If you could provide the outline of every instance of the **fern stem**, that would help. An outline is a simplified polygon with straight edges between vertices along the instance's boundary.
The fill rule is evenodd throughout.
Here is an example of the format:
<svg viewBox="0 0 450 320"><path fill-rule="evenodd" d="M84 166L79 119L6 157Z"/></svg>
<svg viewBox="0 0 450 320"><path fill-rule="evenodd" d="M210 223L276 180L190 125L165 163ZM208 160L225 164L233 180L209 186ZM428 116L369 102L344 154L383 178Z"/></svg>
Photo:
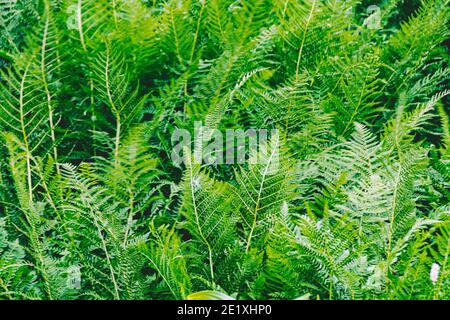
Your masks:
<svg viewBox="0 0 450 320"><path fill-rule="evenodd" d="M52 97L50 92L45 69L46 63L46 53L47 41L49 25L49 6L46 1L46 7L47 15L44 28L41 50L41 75L45 93L46 94L48 111L49 115L48 114L50 129L50 135L53 147L52 146L54 160L56 164L56 169L59 176L60 173L58 162L58 154L56 145L55 124L54 126L53 114Z"/></svg>
<svg viewBox="0 0 450 320"><path fill-rule="evenodd" d="M95 135L96 127L96 117L95 113L94 96L94 83L92 78L90 76L89 80L90 94L90 106L91 112L92 132L92 136L93 148L94 156L98 155L97 154L96 141Z"/></svg>
<svg viewBox="0 0 450 320"><path fill-rule="evenodd" d="M32 183L31 160L31 155L28 138L26 131L26 127L24 117L25 117L24 108L24 98L25 82L31 62L31 60L26 68L21 80L20 87L19 98L19 102L20 122L22 135L24 140L24 144L26 155L27 175L28 193L30 204L33 200L33 193L32 195L33 188Z"/></svg>
<svg viewBox="0 0 450 320"><path fill-rule="evenodd" d="M129 196L129 211L128 215L126 228L124 236L123 245L125 248L128 238L128 237L133 220L134 212L133 214L134 208L134 196L132 192L131 193L132 187L130 187Z"/></svg>
<svg viewBox="0 0 450 320"><path fill-rule="evenodd" d="M189 61L189 65L191 64L194 56L196 44L197 42L199 33L201 20L204 10L206 3L206 1L202 1L202 4L197 22L196 30L193 41L192 48Z"/></svg>
<svg viewBox="0 0 450 320"><path fill-rule="evenodd" d="M0 276L0 287L2 287L4 291L5 292L0 293L2 295L6 296L9 300L13 300L12 291L10 291Z"/></svg>
<svg viewBox="0 0 450 320"><path fill-rule="evenodd" d="M258 193L257 200L255 204L255 209L253 213L253 219L252 226L247 240L246 251L244 252L248 253L251 244L251 240L253 236L254 230L256 228L257 220L257 215L259 208L262 192L266 177L268 173L269 166L271 165L272 159L276 153L277 149L276 147L273 147L269 158L263 172Z"/></svg>
<svg viewBox="0 0 450 320"><path fill-rule="evenodd" d="M154 261L153 260L152 258L144 253L142 253L144 257L146 257L150 262L155 270L162 278L164 282L165 282L175 299L178 299L178 296L172 287L171 283L169 280Z"/></svg>
<svg viewBox="0 0 450 320"><path fill-rule="evenodd" d="M210 271L211 281L214 282L214 272L212 254L212 249L209 243L201 230L199 217L194 190L193 172L192 163L190 163L190 188L193 205L197 228L198 228L199 234L201 238L204 242L207 247L208 251L209 267Z"/></svg>
<svg viewBox="0 0 450 320"><path fill-rule="evenodd" d="M105 83L106 91L109 103L111 108L115 115L116 122L116 126L115 145L114 151L115 167L118 167L119 157L120 138L121 134L121 118L120 111L115 104L114 101L111 90L111 81L109 76L110 70L110 54L109 47L110 46L106 45L106 52L105 75Z"/></svg>
<svg viewBox="0 0 450 320"><path fill-rule="evenodd" d="M94 208L92 206L90 202L91 201L87 201L87 204L89 208L89 212L92 218L94 225L96 228L97 232L102 244L102 248L105 254L109 269L111 277L111 280L113 284L114 288L114 295L116 300L119 300L120 298L118 286L115 276L114 270L106 243L99 224L98 221L97 215ZM82 190L88 194L89 194L89 190L82 188L85 190Z"/></svg>
<svg viewBox="0 0 450 320"><path fill-rule="evenodd" d="M193 42L190 56L188 64L188 66L190 66L193 60L193 59L195 52L196 45L198 38L200 27L201 20L206 3L206 1L202 1L202 4L197 22L196 31L195 33ZM188 77L186 77L186 79L184 87L184 94L186 98L188 94L187 90L188 86ZM186 102L184 102L183 116L186 117Z"/></svg>
<svg viewBox="0 0 450 320"><path fill-rule="evenodd" d="M400 183L402 167L400 162L400 166L397 173L395 181L395 186L393 196L393 201L391 210L391 214L389 223L388 246L387 250L386 267L385 282L386 280L386 290L388 290L389 282L389 271L391 255L391 251L393 234L394 230L393 229L394 227L395 213L397 205L397 199L398 187Z"/></svg>
<svg viewBox="0 0 450 320"><path fill-rule="evenodd" d="M309 26L310 23L312 19L316 3L316 0L314 0L310 11L309 16L306 23L305 27L301 44L298 55L296 67L296 71L295 76L296 80L298 80L299 71L300 61L301 63L302 54Z"/></svg>
<svg viewBox="0 0 450 320"><path fill-rule="evenodd" d="M95 140L96 123L95 119L94 100L94 83L91 75L88 75L88 79L90 90L90 102L91 110L92 132L92 136L94 151L94 157L96 154L96 150L95 146L96 138ZM85 53L88 53L87 47L85 41L82 16L82 0L79 0L77 4L77 24L80 42Z"/></svg>
<svg viewBox="0 0 450 320"><path fill-rule="evenodd" d="M117 113L116 116L116 131L115 142L114 157L115 167L117 167L119 163L119 151L120 145L121 127L121 119L120 114Z"/></svg>
<svg viewBox="0 0 450 320"><path fill-rule="evenodd" d="M174 17L173 9L171 7L169 11L170 13L170 20L172 27L175 43L176 50L176 54L179 61L181 67L185 67L184 66L183 60L180 53L180 48L177 30Z"/></svg>
<svg viewBox="0 0 450 320"><path fill-rule="evenodd" d="M36 263L35 268L38 274L42 277L43 283L44 288L48 299L53 301L52 291L48 275L47 274L43 257L42 251L42 247L35 224L36 217L34 212L35 208L30 204L25 215L27 221L31 231L27 235L30 242L30 245L34 254L33 257Z"/></svg>
<svg viewBox="0 0 450 320"><path fill-rule="evenodd" d="M330 279L329 294L329 300L332 300L333 296L333 272L330 272Z"/></svg>
<svg viewBox="0 0 450 320"><path fill-rule="evenodd" d="M111 260L108 249L107 248L106 243L101 230L100 226L99 226L96 218L94 218L94 223L97 229L97 231L101 240L103 249L104 252L107 260L111 276L111 279L113 283L115 295L115 299L119 300L120 299L118 287L117 282L115 278L114 270L112 265ZM95 216L95 214L91 212L92 215Z"/></svg>
<svg viewBox="0 0 450 320"><path fill-rule="evenodd" d="M87 51L87 48L85 43L83 26L82 19L82 0L78 0L77 7L77 23L80 41L84 51Z"/></svg>
<svg viewBox="0 0 450 320"><path fill-rule="evenodd" d="M118 27L118 23L117 14L116 10L117 4L116 0L112 0L113 13L113 17L114 23L116 30Z"/></svg>
<svg viewBox="0 0 450 320"><path fill-rule="evenodd" d="M368 73L367 73L364 79L364 84L359 96L358 103L345 127L342 133L342 136L344 136L347 131L352 124L354 119L358 112L362 102L363 97L366 87L367 83L367 79L369 75Z"/></svg>

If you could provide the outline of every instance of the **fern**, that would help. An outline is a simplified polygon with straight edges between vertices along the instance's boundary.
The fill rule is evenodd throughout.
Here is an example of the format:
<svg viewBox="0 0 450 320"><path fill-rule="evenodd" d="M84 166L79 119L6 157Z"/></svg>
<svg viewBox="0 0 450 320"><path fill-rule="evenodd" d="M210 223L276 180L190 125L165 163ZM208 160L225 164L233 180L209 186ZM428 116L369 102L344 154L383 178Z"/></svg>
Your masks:
<svg viewBox="0 0 450 320"><path fill-rule="evenodd" d="M186 160L187 172L184 181L184 197L180 212L186 217L186 228L194 238L203 248L208 254L208 271L206 272L210 281L214 283L215 279L215 262L224 251L226 247L232 240L233 235L234 219L231 213L226 211L230 207L227 186L213 180L199 170L199 166L194 163L187 153Z"/></svg>
<svg viewBox="0 0 450 320"><path fill-rule="evenodd" d="M238 186L235 193L239 200L238 201L242 217L244 232L246 236L246 253L251 247L252 241L256 238L260 238L269 225L273 224L279 209L284 202L290 200L291 194L290 178L289 173L290 168L283 158L281 142L279 137L276 133L267 145L263 146L259 154L253 156L253 163L249 166L248 170L242 170L237 174L236 179Z"/></svg>
<svg viewBox="0 0 450 320"><path fill-rule="evenodd" d="M450 137L448 115L448 0L401 1L397 0L370 1L200 0L184 1L0 0L0 249L0 298L5 299L430 299L449 299L448 239ZM217 140L230 129L248 133L261 129L256 150L229 160L229 153L243 151L222 141L227 157L225 163L212 163L206 145ZM184 146L184 163L172 161L176 134L197 133L198 122L203 123L202 135L190 139L191 146ZM270 130L270 140L262 141Z"/></svg>

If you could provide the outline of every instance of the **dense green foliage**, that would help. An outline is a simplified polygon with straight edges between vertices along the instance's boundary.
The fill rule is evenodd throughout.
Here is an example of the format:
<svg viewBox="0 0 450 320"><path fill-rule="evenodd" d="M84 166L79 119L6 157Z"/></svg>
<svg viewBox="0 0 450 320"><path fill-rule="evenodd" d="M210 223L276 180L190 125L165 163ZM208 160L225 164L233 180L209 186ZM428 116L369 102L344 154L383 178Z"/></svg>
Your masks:
<svg viewBox="0 0 450 320"><path fill-rule="evenodd" d="M205 289L239 299L450 299L450 149L448 79L449 0L320 1L312 0L0 0L0 299L185 299ZM217 129L277 129L282 133L263 148L266 162L240 165L198 165L185 151L185 165L177 166L171 160L171 135L175 129L193 130L195 120ZM270 166L276 157L278 166Z"/></svg>

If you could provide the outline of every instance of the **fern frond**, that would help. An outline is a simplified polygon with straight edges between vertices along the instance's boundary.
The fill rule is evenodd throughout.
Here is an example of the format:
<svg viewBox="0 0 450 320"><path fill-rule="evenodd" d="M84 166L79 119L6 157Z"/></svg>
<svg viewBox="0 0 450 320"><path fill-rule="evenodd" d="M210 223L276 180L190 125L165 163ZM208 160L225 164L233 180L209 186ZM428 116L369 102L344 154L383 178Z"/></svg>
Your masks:
<svg viewBox="0 0 450 320"><path fill-rule="evenodd" d="M249 252L252 241L261 237L270 225L273 224L278 214L283 203L291 200L292 193L291 178L290 173L291 167L284 157L284 153L281 140L277 133L271 139L267 144L260 146L259 153L251 156L250 163L247 169L242 168L236 175L237 187L233 188L238 200L238 205L236 209L239 209L242 217L243 227L246 240L246 252Z"/></svg>
<svg viewBox="0 0 450 320"><path fill-rule="evenodd" d="M166 226L157 227L153 224L150 224L151 240L152 240L142 254L148 259L149 265L157 274L160 279L161 283L157 288L158 292L168 291L171 298L178 299L184 299L191 292L191 280L187 268L187 262L182 252L184 246L182 241L174 231L174 229L170 229ZM159 295L157 299L162 298Z"/></svg>
<svg viewBox="0 0 450 320"><path fill-rule="evenodd" d="M215 262L221 255L233 239L235 219L232 214L230 207L231 196L226 184L216 181L200 170L200 165L193 163L191 156L187 153L190 152L185 148L186 172L184 179L184 196L181 208L181 212L186 219L186 228L203 249L207 251L208 257L207 262L209 266L207 273L210 281L215 282Z"/></svg>

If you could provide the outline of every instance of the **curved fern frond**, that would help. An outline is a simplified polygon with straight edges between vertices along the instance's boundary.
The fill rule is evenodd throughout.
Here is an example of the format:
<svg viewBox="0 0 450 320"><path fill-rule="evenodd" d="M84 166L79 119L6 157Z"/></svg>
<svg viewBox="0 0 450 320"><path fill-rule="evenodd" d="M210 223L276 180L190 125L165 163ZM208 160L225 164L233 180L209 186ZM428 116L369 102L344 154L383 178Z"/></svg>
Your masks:
<svg viewBox="0 0 450 320"><path fill-rule="evenodd" d="M208 270L209 280L215 282L215 272L214 268L215 262L224 252L225 248L233 241L235 219L230 209L231 195L226 184L214 180L205 173L200 170L200 165L193 163L191 156L188 154L189 150L185 148L186 170L184 181L184 196L181 208L181 212L186 219L186 228L192 235L208 253Z"/></svg>
<svg viewBox="0 0 450 320"><path fill-rule="evenodd" d="M278 134L274 134L269 142L260 146L259 153L252 155L248 169L242 168L236 175L237 186L233 190L238 200L238 208L241 214L246 241L246 253L250 250L252 241L256 238L260 238L271 224L273 224L276 217L279 213L281 207L284 202L289 202L292 195L292 189L290 172L291 168L289 162L286 162L283 151L280 138Z"/></svg>

